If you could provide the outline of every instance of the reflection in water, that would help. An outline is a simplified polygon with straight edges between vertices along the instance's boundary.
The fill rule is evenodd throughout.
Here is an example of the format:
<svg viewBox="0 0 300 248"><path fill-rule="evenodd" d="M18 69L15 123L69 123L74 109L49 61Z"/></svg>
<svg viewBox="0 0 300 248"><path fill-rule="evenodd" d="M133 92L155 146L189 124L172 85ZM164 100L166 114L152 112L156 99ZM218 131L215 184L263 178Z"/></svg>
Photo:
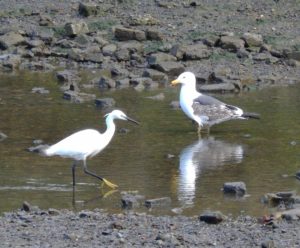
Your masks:
<svg viewBox="0 0 300 248"><path fill-rule="evenodd" d="M216 140L212 137L207 137L209 138L201 139L184 148L181 152L180 157L179 177L178 190L178 199L181 203L187 207L193 205L195 196L196 182L199 175L202 171L209 168L210 169L218 167L228 163L238 163L242 162L243 156L243 148L241 145L231 144L220 140Z"/></svg>

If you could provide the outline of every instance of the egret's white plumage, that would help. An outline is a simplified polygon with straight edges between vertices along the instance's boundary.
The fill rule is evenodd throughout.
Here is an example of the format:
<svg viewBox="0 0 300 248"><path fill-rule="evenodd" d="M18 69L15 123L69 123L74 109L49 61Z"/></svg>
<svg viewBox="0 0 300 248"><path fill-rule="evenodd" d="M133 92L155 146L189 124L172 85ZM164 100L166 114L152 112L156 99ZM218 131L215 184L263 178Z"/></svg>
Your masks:
<svg viewBox="0 0 300 248"><path fill-rule="evenodd" d="M258 114L252 113L246 113L241 109L235 106L226 104L210 96L205 95L200 92L196 91L196 79L195 75L191 72L185 72L181 74L180 73L179 77L171 82L172 85L181 84L180 97L180 104L181 108L186 115L193 120L198 123L199 127L198 131L200 131L202 127L210 127L213 125L229 120L236 119L259 118Z"/></svg>
<svg viewBox="0 0 300 248"><path fill-rule="evenodd" d="M105 132L101 133L94 129L87 129L79 131L69 136L55 144L44 150L44 154L48 156L52 156L57 155L63 157L71 158L75 160L75 161L82 160L84 168L85 173L86 173L104 181L106 184L113 188L117 186L105 179L87 170L86 159L94 156L104 149L108 145L112 138L115 132L116 127L114 121L116 119L124 120L128 120L138 124L136 121L126 116L121 110L115 110L110 113L106 115L106 124L107 128ZM76 162L72 165L73 179L73 185L75 185L75 172Z"/></svg>

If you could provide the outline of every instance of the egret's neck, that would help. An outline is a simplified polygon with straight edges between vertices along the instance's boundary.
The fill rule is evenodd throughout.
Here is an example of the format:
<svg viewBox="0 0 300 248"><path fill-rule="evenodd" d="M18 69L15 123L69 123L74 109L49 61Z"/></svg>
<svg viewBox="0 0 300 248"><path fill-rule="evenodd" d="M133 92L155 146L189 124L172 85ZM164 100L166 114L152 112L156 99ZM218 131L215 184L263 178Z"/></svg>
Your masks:
<svg viewBox="0 0 300 248"><path fill-rule="evenodd" d="M116 128L116 126L115 126L113 118L110 116L109 115L106 119L106 124L107 128L105 132L104 131L103 136L105 136L105 139L104 140L108 142L106 143L109 143L113 136Z"/></svg>

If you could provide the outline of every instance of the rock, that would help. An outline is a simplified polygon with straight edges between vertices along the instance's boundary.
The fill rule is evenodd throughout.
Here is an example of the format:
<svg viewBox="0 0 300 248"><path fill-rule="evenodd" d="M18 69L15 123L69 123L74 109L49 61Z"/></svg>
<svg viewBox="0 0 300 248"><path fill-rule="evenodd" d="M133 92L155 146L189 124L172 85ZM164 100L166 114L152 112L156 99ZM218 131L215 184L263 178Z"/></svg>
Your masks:
<svg viewBox="0 0 300 248"><path fill-rule="evenodd" d="M95 102L96 106L100 108L104 108L111 107L115 106L115 102L116 103L114 99L112 98L102 98L100 99L96 99Z"/></svg>
<svg viewBox="0 0 300 248"><path fill-rule="evenodd" d="M292 59L298 61L300 61L300 51L296 50L290 51L286 50L285 49L284 54L288 59Z"/></svg>
<svg viewBox="0 0 300 248"><path fill-rule="evenodd" d="M61 214L62 213L58 210L53 208L49 208L48 210L48 214L51 215L56 216Z"/></svg>
<svg viewBox="0 0 300 248"><path fill-rule="evenodd" d="M67 55L68 59L73 60L79 62L84 62L85 58L83 52L83 50L75 48L72 48L68 50Z"/></svg>
<svg viewBox="0 0 300 248"><path fill-rule="evenodd" d="M21 70L22 69L27 69L35 71L41 70L46 71L52 71L56 68L54 66L50 64L45 61L31 62L25 61L19 66Z"/></svg>
<svg viewBox="0 0 300 248"><path fill-rule="evenodd" d="M223 188L223 192L226 194L235 194L237 196L244 196L246 192L246 186L244 182L226 182L228 183L224 183Z"/></svg>
<svg viewBox="0 0 300 248"><path fill-rule="evenodd" d="M97 95L80 92L72 91L73 90L68 90L63 93L63 99L68 100L75 103L83 103L83 102L95 100L96 96Z"/></svg>
<svg viewBox="0 0 300 248"><path fill-rule="evenodd" d="M40 14L39 25L42 26L53 26L54 23L52 18L51 17L51 16L43 14Z"/></svg>
<svg viewBox="0 0 300 248"><path fill-rule="evenodd" d="M143 31L135 29L131 29L123 27L116 27L114 31L115 38L120 41L124 41L133 40L142 41L146 40L146 33Z"/></svg>
<svg viewBox="0 0 300 248"><path fill-rule="evenodd" d="M236 88L234 84L230 82L225 82L227 83L210 84L202 85L199 87L200 91L213 92L231 92L236 90Z"/></svg>
<svg viewBox="0 0 300 248"><path fill-rule="evenodd" d="M119 67L121 66L115 65L111 70L111 75L114 77L119 77L123 78L128 77L130 73L127 69L123 68Z"/></svg>
<svg viewBox="0 0 300 248"><path fill-rule="evenodd" d="M144 199L144 196L132 194L124 194L121 198L122 208L127 209L131 209L136 208L140 206L140 201Z"/></svg>
<svg viewBox="0 0 300 248"><path fill-rule="evenodd" d="M100 47L102 47L110 43L105 39L104 39L102 35L98 35L100 36L95 36L94 38L94 42L100 45Z"/></svg>
<svg viewBox="0 0 300 248"><path fill-rule="evenodd" d="M172 55L165 53L160 52L158 53L154 53L148 56L147 57L147 62L148 62L150 66L154 66L161 62L168 61L177 61L176 57L175 57Z"/></svg>
<svg viewBox="0 0 300 248"><path fill-rule="evenodd" d="M186 60L197 60L206 59L210 57L212 53L212 49L211 51L207 46L202 43L200 43L196 44L187 46L185 50L184 57L182 57Z"/></svg>
<svg viewBox="0 0 300 248"><path fill-rule="evenodd" d="M296 177L299 181L300 179L300 172L299 170L296 174ZM0 135L1 136L1 132ZM1 138L0 139L1 141Z"/></svg>
<svg viewBox="0 0 300 248"><path fill-rule="evenodd" d="M237 37L233 36L222 36L218 42L219 45L224 49L231 51L231 52L235 52L244 47L245 43L245 41Z"/></svg>
<svg viewBox="0 0 300 248"><path fill-rule="evenodd" d="M296 208L298 209L292 209L284 211L283 211L281 215L283 219L285 219L289 221L294 220L299 220L300 218L300 208Z"/></svg>
<svg viewBox="0 0 300 248"><path fill-rule="evenodd" d="M224 215L219 211L214 211L216 212L211 211L207 211L205 212L199 216L199 220L202 221L203 221L209 224L217 224L221 222L226 219L226 216Z"/></svg>
<svg viewBox="0 0 300 248"><path fill-rule="evenodd" d="M288 205L295 202L296 193L293 191L290 191L286 192L282 192L272 193L268 193L263 196L261 200L266 204L270 204L272 206L276 206L283 203L286 205Z"/></svg>
<svg viewBox="0 0 300 248"><path fill-rule="evenodd" d="M130 86L130 80L129 78L125 78L123 79L117 79L116 82L116 87L118 87L122 88Z"/></svg>
<svg viewBox="0 0 300 248"><path fill-rule="evenodd" d="M162 61L158 63L151 66L152 68L157 69L157 70L167 74L170 77L175 77L179 75L180 74L185 71L185 69L183 65L181 63L172 61Z"/></svg>
<svg viewBox="0 0 300 248"><path fill-rule="evenodd" d="M42 40L36 39L29 39L31 40L26 40L26 42L25 42L28 47L31 48L41 47L45 46L45 44Z"/></svg>
<svg viewBox="0 0 300 248"><path fill-rule="evenodd" d="M5 50L11 47L12 46L16 46L25 43L25 38L20 34L16 32L12 31L0 36L0 49Z"/></svg>
<svg viewBox="0 0 300 248"><path fill-rule="evenodd" d="M179 101L172 101L170 104L171 108L176 109L180 109L180 105Z"/></svg>
<svg viewBox="0 0 300 248"><path fill-rule="evenodd" d="M180 45L175 45L173 46L172 46L170 50L170 54L177 58L178 60L182 60L185 54L186 50L186 46Z"/></svg>
<svg viewBox="0 0 300 248"><path fill-rule="evenodd" d="M274 242L274 240L266 239L268 240L263 241L261 244L261 248L275 248L276 246Z"/></svg>
<svg viewBox="0 0 300 248"><path fill-rule="evenodd" d="M169 197L164 197L160 198L150 199L145 201L145 205L147 208L158 207L169 205L171 204L171 198Z"/></svg>
<svg viewBox="0 0 300 248"><path fill-rule="evenodd" d="M154 96L152 96L146 97L146 98L154 100L160 100L161 101L165 99L165 95L162 93L160 93Z"/></svg>
<svg viewBox="0 0 300 248"><path fill-rule="evenodd" d="M156 82L161 83L163 84L167 83L168 79L167 75L159 71L152 69L147 69L143 72L142 76L144 77L148 77L152 79L154 81L158 81Z"/></svg>
<svg viewBox="0 0 300 248"><path fill-rule="evenodd" d="M146 15L131 16L129 17L128 22L128 23L133 26L144 25L142 26L151 25L156 25L160 23L161 22L157 19L153 17L149 14L144 14Z"/></svg>
<svg viewBox="0 0 300 248"><path fill-rule="evenodd" d="M31 205L26 201L24 201L22 205L21 210L25 211L26 212L30 212L31 210Z"/></svg>
<svg viewBox="0 0 300 248"><path fill-rule="evenodd" d="M127 50L132 54L136 52L138 53L142 53L144 48L143 43L135 40L131 40L129 41L122 41L117 43L118 48L119 50L123 50L125 49Z"/></svg>
<svg viewBox="0 0 300 248"><path fill-rule="evenodd" d="M79 5L78 11L80 15L85 16L83 17L95 16L99 15L101 11L101 7L98 5L91 3L86 3L80 2Z"/></svg>
<svg viewBox="0 0 300 248"><path fill-rule="evenodd" d="M40 87L34 87L33 89L32 87L31 93L47 94L49 94L49 90L44 89L46 88Z"/></svg>
<svg viewBox="0 0 300 248"><path fill-rule="evenodd" d="M111 79L111 78L106 76L102 76L99 81L98 86L103 89L104 88L116 88L116 84L115 80Z"/></svg>
<svg viewBox="0 0 300 248"><path fill-rule="evenodd" d="M72 36L70 37L76 36L80 34L84 34L89 32L89 30L88 26L85 22L81 21L79 22L75 23L67 23L65 26L65 31L67 36Z"/></svg>
<svg viewBox="0 0 300 248"><path fill-rule="evenodd" d="M147 29L146 34L146 38L149 40L153 40L162 41L164 38L163 32L162 34L160 31L153 29Z"/></svg>
<svg viewBox="0 0 300 248"><path fill-rule="evenodd" d="M104 56L113 56L117 49L117 46L114 44L107 44L109 45L105 45L102 49L102 52Z"/></svg>
<svg viewBox="0 0 300 248"><path fill-rule="evenodd" d="M129 61L131 57L130 52L128 49L119 49L121 50L116 51L115 55L119 62L120 61Z"/></svg>
<svg viewBox="0 0 300 248"><path fill-rule="evenodd" d="M252 56L252 59L255 61L264 61L268 64L273 64L278 62L280 60L277 58L272 56L271 54L265 52L263 53L258 53Z"/></svg>
<svg viewBox="0 0 300 248"><path fill-rule="evenodd" d="M143 88L151 88L155 85L156 87L157 85L154 84L154 83L151 78L145 77L141 77L137 78L134 78L130 80L130 84L136 87L137 86L141 86L141 85L145 87Z"/></svg>
<svg viewBox="0 0 300 248"><path fill-rule="evenodd" d="M20 64L21 64L21 57L20 55L12 54L7 54L0 56L0 62L4 69L9 70L13 70L18 69Z"/></svg>
<svg viewBox="0 0 300 248"><path fill-rule="evenodd" d="M90 47L89 45L91 41L90 37L85 34L79 34L71 41L75 42L73 43L79 47L85 48L86 47ZM99 47L97 46L96 46L97 48Z"/></svg>
<svg viewBox="0 0 300 248"><path fill-rule="evenodd" d="M243 34L242 38L245 42L247 47L253 47L251 46L258 47L259 47L263 45L263 39L262 35L258 34L250 33L248 32Z"/></svg>
<svg viewBox="0 0 300 248"><path fill-rule="evenodd" d="M7 135L0 131L0 142L6 139L7 137Z"/></svg>
<svg viewBox="0 0 300 248"><path fill-rule="evenodd" d="M94 53L88 53L84 55L84 60L87 62L97 63L99 64L103 63L104 60L103 55L102 53L98 53L92 52Z"/></svg>

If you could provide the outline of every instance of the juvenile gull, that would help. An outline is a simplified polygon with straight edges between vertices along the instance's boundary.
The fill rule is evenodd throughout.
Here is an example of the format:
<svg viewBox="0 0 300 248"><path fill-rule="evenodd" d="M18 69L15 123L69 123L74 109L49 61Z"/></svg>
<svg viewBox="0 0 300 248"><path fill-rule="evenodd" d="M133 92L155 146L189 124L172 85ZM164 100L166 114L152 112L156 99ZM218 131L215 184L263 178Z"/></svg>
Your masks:
<svg viewBox="0 0 300 248"><path fill-rule="evenodd" d="M185 72L181 74L177 79L172 81L171 84L172 85L182 84L180 92L180 106L184 113L198 124L198 132L200 135L200 132L203 127L207 128L208 132L210 127L216 124L226 121L236 119L247 119L251 118L258 119L260 118L258 114L254 113L246 113L241 109L235 106L224 103L213 97L205 95L201 93L196 90L196 79L195 75L191 72Z"/></svg>

